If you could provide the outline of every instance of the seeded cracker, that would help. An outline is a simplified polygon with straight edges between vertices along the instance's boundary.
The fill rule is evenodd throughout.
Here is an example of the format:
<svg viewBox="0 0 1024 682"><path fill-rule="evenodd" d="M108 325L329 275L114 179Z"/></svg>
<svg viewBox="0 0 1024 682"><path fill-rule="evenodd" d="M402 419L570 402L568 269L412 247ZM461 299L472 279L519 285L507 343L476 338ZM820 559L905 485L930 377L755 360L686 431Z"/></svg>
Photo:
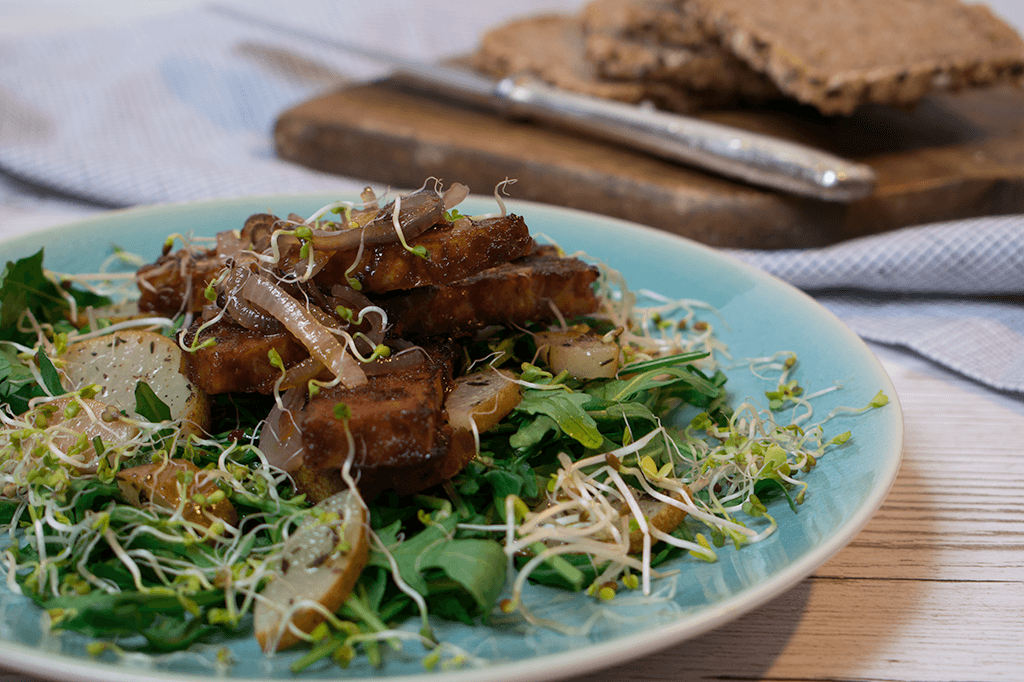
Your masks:
<svg viewBox="0 0 1024 682"><path fill-rule="evenodd" d="M661 83L611 80L601 77L585 57L584 34L578 18L561 15L541 15L504 24L485 34L476 53L472 57L472 67L495 78L510 76L529 76L572 92L631 103L650 101L663 108L680 112L687 112L695 109L695 102L677 87Z"/></svg>
<svg viewBox="0 0 1024 682"><path fill-rule="evenodd" d="M586 35L586 55L600 76L612 80L632 80L662 82L697 93L706 105L725 104L739 100L757 101L779 97L781 93L764 75L751 69L746 63L721 46L716 37L706 31L699 20L682 5L677 6L668 0L596 0L583 8L580 16Z"/></svg>
<svg viewBox="0 0 1024 682"><path fill-rule="evenodd" d="M674 0L702 17L707 26L715 31L723 44L755 69L766 73L784 93L827 114L847 114L863 103L910 105L931 91L950 90L1021 81L1024 70L1024 43L1019 35L983 5L966 5L954 0L760 0Z"/></svg>
<svg viewBox="0 0 1024 682"><path fill-rule="evenodd" d="M583 7L580 14L585 30L589 33L611 33L627 38L674 47L690 47L702 45L715 38L686 7L684 3L675 3L671 0L594 0Z"/></svg>

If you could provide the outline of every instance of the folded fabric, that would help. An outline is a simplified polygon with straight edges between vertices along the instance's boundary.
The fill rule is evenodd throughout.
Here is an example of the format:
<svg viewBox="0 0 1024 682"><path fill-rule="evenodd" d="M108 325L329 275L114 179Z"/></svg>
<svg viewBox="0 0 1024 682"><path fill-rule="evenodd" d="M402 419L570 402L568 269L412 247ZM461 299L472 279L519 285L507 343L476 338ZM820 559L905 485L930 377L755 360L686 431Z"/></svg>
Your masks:
<svg viewBox="0 0 1024 682"><path fill-rule="evenodd" d="M849 241L825 248L798 250L760 251L732 250L731 254L800 288L809 290L847 288L881 291L956 294L1024 294L1024 215L977 218L904 229Z"/></svg>
<svg viewBox="0 0 1024 682"><path fill-rule="evenodd" d="M1024 215L979 218L904 229L816 249L773 251L729 251L733 256L807 291L865 339L910 349L939 364L993 388L1024 394Z"/></svg>
<svg viewBox="0 0 1024 682"><path fill-rule="evenodd" d="M358 191L367 183L316 172L275 158L272 135L274 120L282 110L345 82L376 77L384 72L381 66L201 7L128 25L41 36L6 38L0 42L0 172L47 189L106 206L125 206L242 195L323 190ZM430 59L471 50L482 30L510 13L540 11L566 2L522 0L512 8L479 3L381 1L368 3L351 0L271 0L259 3L233 3L276 20L413 58Z"/></svg>

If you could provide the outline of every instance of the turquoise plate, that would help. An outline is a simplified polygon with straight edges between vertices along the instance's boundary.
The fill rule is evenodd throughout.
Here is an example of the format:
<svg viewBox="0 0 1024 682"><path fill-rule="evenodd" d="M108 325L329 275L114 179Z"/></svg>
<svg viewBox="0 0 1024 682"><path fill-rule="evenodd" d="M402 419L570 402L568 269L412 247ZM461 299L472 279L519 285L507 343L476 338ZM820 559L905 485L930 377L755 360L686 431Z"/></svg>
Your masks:
<svg viewBox="0 0 1024 682"><path fill-rule="evenodd" d="M850 542L882 502L900 467L903 419L892 383L866 346L836 318L798 290L702 245L626 222L561 208L510 200L509 209L524 216L533 233L547 235L571 252L579 249L623 272L632 289L647 288L674 297L704 300L716 308L728 325L716 325L736 361L789 349L800 357L796 377L810 392L838 384L842 387L815 400L815 415L826 415L835 405L864 406L882 389L891 399L885 408L828 422L827 435L851 430L854 438L825 457L807 477L811 487L805 503L793 514L783 500L769 510L780 523L775 535L742 550L720 549L718 562L710 564L689 558L676 560L677 575L654 582L657 599L639 599L625 594L604 607L585 596L536 587L526 598L547 616L578 624L602 609L587 636L569 636L525 627L514 618L479 627L437 622L437 636L474 655L464 666L425 671L420 650L403 657L390 654L382 671L357 663L344 672L335 667L314 668L297 676L301 679L369 677L393 681L440 677L447 682L552 680L622 663L718 627L786 591ZM41 611L25 598L4 590L0 595L0 665L44 677L98 682L187 681L222 677L238 680L289 679L294 652L266 658L252 639L229 642L232 665L218 664L215 649L167 656L89 657L83 636L44 631ZM45 266L61 272L94 272L115 245L153 260L167 235L174 232L207 235L239 227L252 212L307 215L337 197L320 194L237 199L119 211L0 244L0 260L12 260L45 248ZM764 390L774 388L742 367L731 370L728 386L737 401L749 396L764 400ZM471 197L460 209L469 214L496 211L493 199Z"/></svg>

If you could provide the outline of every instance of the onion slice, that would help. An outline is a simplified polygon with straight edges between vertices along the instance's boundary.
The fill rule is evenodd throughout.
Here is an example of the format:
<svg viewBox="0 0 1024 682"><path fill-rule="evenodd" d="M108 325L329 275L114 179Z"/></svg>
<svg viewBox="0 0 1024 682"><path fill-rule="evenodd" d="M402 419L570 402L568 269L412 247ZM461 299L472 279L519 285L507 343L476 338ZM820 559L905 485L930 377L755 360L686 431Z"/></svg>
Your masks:
<svg viewBox="0 0 1024 682"><path fill-rule="evenodd" d="M361 243L369 246L396 242L400 240L393 224L394 202L376 216L364 227L346 228L339 230L312 230L311 242L314 248L320 250L338 250L356 248ZM437 191L424 189L400 198L399 224L405 240L412 240L444 219L444 203Z"/></svg>
<svg viewBox="0 0 1024 682"><path fill-rule="evenodd" d="M305 398L304 385L288 390L283 394L281 402L284 409L276 405L270 411L261 428L259 436L259 448L270 464L288 472L296 470L303 463L304 449L301 432L298 427L296 413L302 409Z"/></svg>
<svg viewBox="0 0 1024 682"><path fill-rule="evenodd" d="M246 301L261 308L284 324L285 328L303 344L312 356L324 364L345 386L352 387L366 384L366 376L358 362L339 342L336 337L295 299L282 289L265 277L255 275L249 277L239 292Z"/></svg>
<svg viewBox="0 0 1024 682"><path fill-rule="evenodd" d="M453 184L443 193L442 198L445 210L449 210L458 205L468 197L469 193L469 187L463 184L457 182Z"/></svg>

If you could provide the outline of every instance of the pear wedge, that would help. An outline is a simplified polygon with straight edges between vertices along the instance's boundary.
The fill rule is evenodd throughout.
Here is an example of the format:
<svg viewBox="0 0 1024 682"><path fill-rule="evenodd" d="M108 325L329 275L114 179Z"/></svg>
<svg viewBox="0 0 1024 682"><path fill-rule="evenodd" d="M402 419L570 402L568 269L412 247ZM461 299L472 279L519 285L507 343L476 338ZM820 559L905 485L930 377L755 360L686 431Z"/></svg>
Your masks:
<svg viewBox="0 0 1024 682"><path fill-rule="evenodd" d="M368 559L369 544L366 509L360 497L351 490L345 490L324 500L314 508L316 513L300 526L286 541L279 564L272 580L263 590L254 608L254 628L261 647L267 652L285 649L301 640L296 630L309 633L325 619L323 613L314 607L302 606L302 602L318 602L327 612L334 613L346 600Z"/></svg>
<svg viewBox="0 0 1024 682"><path fill-rule="evenodd" d="M141 330L122 330L110 334L72 343L61 357L66 381L72 390L95 383L101 389L95 399L125 411L129 416L136 417L135 387L140 381L147 383L154 392L170 409L172 419L181 419L185 433L198 433L209 427L209 408L207 396L189 381L184 372L184 354L175 340L154 332Z"/></svg>

